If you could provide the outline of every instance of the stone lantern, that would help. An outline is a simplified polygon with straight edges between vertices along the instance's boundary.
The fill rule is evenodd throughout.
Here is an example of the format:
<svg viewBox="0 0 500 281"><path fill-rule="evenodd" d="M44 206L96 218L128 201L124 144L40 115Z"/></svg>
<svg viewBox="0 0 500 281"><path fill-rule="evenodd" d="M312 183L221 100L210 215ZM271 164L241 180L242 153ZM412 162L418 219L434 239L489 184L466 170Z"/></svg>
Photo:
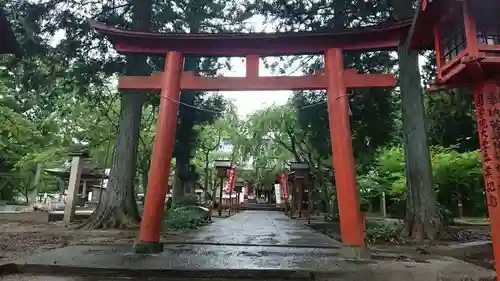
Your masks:
<svg viewBox="0 0 500 281"><path fill-rule="evenodd" d="M217 173L217 177L221 178L220 179L219 201L218 208L218 213L220 217L222 214L222 209L223 189L223 184L224 180L227 176L228 172L232 165L231 161L229 160L215 160L214 162L214 166L216 169Z"/></svg>
<svg viewBox="0 0 500 281"><path fill-rule="evenodd" d="M239 206L241 202L241 194L243 191L244 185L245 187L245 182L243 181L237 181L235 184L235 190L237 197L237 210L239 210Z"/></svg>
<svg viewBox="0 0 500 281"><path fill-rule="evenodd" d="M431 90L451 88L470 88L473 92L479 138L483 164L486 202L490 219L491 231L497 274L500 275L500 169L500 34L499 1L457 0L420 0L417 9L408 41L408 46L412 50L434 49L437 61L437 79Z"/></svg>
<svg viewBox="0 0 500 281"><path fill-rule="evenodd" d="M308 192L307 187L309 175L309 170L310 168L308 163L292 162L291 165L291 169L294 173L292 189L292 205L291 207L292 211L291 215L293 216L293 211L296 210L298 211L298 218L302 217L303 209L304 204L306 204L305 198L308 198Z"/></svg>

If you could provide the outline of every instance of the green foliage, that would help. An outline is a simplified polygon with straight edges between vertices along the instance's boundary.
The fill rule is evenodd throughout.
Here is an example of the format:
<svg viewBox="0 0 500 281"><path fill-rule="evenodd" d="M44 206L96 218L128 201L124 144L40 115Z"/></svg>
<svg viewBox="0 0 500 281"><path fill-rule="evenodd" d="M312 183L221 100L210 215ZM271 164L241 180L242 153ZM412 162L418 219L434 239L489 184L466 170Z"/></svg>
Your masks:
<svg viewBox="0 0 500 281"><path fill-rule="evenodd" d="M177 200L173 206L174 209L177 208L188 206L195 206L199 204L198 196L195 194L186 194Z"/></svg>
<svg viewBox="0 0 500 281"><path fill-rule="evenodd" d="M172 208L166 212L165 222L168 229L178 230L189 229L195 229L200 227L206 224L209 219L209 215L202 210L193 206L184 206L186 207Z"/></svg>
<svg viewBox="0 0 500 281"><path fill-rule="evenodd" d="M481 216L486 214L486 208L484 202L483 171L479 151L464 152L460 153L452 149L448 149L436 148L432 154L432 160L434 176L437 190L437 198L440 203L454 213L457 214L457 200L460 198L463 204L465 214L472 216Z"/></svg>
<svg viewBox="0 0 500 281"><path fill-rule="evenodd" d="M452 224L453 224L453 222L454 214L447 208L440 203L438 201L438 212L442 222L444 226L448 226Z"/></svg>
<svg viewBox="0 0 500 281"><path fill-rule="evenodd" d="M472 94L469 89L461 88L463 89L444 90L436 94L426 94L425 97L429 141L431 145L436 145L446 147L454 147L460 152L476 150L479 146L478 135L476 132L476 124L475 113ZM422 78L427 86L431 84L436 78L436 62L434 52L430 52L425 55L427 59L423 69Z"/></svg>
<svg viewBox="0 0 500 281"><path fill-rule="evenodd" d="M446 219L452 214L457 214L458 199L460 198L464 207L464 213L471 216L484 215L486 210L484 205L483 184L483 177L481 163L478 151L466 152L461 153L451 148L432 147L431 152L431 157L433 172L433 177L437 194L437 198L441 205L442 215ZM404 163L404 152L402 148L398 147L390 147L379 151L376 160L376 168L368 174L361 177L359 181L362 189L369 190L366 195L375 197L379 196L382 191L387 193L389 205L394 204L398 205L398 208L404 208L405 204L397 204L406 199L405 189L406 183ZM399 213L405 210L395 210Z"/></svg>
<svg viewBox="0 0 500 281"><path fill-rule="evenodd" d="M371 244L380 243L385 243L398 244L402 243L401 232L402 234L403 226L401 223L393 222L395 223L373 221L371 220L367 220L366 227L366 231L365 233L367 242Z"/></svg>

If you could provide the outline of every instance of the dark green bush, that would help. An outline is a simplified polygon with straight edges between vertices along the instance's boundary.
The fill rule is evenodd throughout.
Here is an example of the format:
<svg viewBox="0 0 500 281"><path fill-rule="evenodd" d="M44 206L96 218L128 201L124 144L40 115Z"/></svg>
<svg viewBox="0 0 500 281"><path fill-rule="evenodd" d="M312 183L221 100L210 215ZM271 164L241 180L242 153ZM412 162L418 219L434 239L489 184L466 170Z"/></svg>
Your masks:
<svg viewBox="0 0 500 281"><path fill-rule="evenodd" d="M453 222L454 215L453 214L450 210L443 205L439 203L438 204L438 212L442 221L443 225L448 226L452 224Z"/></svg>
<svg viewBox="0 0 500 281"><path fill-rule="evenodd" d="M403 225L400 223L391 223L379 222L367 220L366 227L366 238L367 242L371 244L378 243L384 243L399 244L402 242L401 233L403 229Z"/></svg>
<svg viewBox="0 0 500 281"><path fill-rule="evenodd" d="M208 223L210 219L210 215L198 206L185 206L168 210L165 217L166 227L169 229L179 230L186 229L195 229L200 227Z"/></svg>
<svg viewBox="0 0 500 281"><path fill-rule="evenodd" d="M180 198L178 200L174 200L173 208L177 208L185 206L191 206L198 205L199 203L198 196L195 194L187 194L185 195L184 195Z"/></svg>
<svg viewBox="0 0 500 281"><path fill-rule="evenodd" d="M366 212L372 211L371 210L372 208L370 200L364 197L360 197L360 210Z"/></svg>

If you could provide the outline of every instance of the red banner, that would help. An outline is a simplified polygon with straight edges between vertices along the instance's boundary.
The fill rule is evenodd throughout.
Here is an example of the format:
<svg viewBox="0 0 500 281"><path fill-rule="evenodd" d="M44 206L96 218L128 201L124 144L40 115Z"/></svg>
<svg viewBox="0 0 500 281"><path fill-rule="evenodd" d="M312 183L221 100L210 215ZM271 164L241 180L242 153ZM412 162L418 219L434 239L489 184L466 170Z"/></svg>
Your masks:
<svg viewBox="0 0 500 281"><path fill-rule="evenodd" d="M284 200L288 200L288 174L285 172L280 175L280 183L282 192L282 196Z"/></svg>
<svg viewBox="0 0 500 281"><path fill-rule="evenodd" d="M233 167L228 170L228 180L226 186L226 191L227 193L232 194L233 189L236 181L236 167Z"/></svg>

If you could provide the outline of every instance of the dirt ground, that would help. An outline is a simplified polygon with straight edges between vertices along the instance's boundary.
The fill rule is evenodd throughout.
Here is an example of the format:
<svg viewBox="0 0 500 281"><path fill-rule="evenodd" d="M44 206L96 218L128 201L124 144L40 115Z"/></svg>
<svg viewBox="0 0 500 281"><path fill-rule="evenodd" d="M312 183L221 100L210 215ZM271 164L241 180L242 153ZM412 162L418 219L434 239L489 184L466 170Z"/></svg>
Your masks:
<svg viewBox="0 0 500 281"><path fill-rule="evenodd" d="M95 230L77 229L78 224L67 226L62 222L45 222L48 217L41 212L28 212L15 215L22 221L12 221L12 219L7 219L8 215L4 214L0 215L0 264L13 261L19 258L32 255L44 251L68 246L76 243L96 244L105 243L109 244L113 243L118 244L132 244L136 238L137 230ZM170 231L162 234L162 241L177 240L184 231ZM212 215L213 218L219 218L217 210L213 210ZM226 209L220 218L227 218L229 215ZM232 210L231 215L237 214L237 210Z"/></svg>
<svg viewBox="0 0 500 281"><path fill-rule="evenodd" d="M32 255L44 251L63 247L77 243L100 244L98 243L132 244L136 236L136 230L87 230L75 229L76 226L67 227L61 222L46 223L40 222L16 222L0 220L0 264L13 261L21 257ZM162 235L163 240L175 239L181 232L169 232Z"/></svg>
<svg viewBox="0 0 500 281"><path fill-rule="evenodd" d="M403 252L419 252L425 255L428 249L434 247L449 246L451 247L463 243L482 241L488 241L491 239L489 225L485 224L473 223L469 224L462 221L459 225L448 226L441 238L434 243L421 245L422 243L410 240L404 240L394 243L383 241L377 241L371 246L385 250L393 250ZM341 238L339 222L325 222L317 217L312 220L308 226L315 230L340 241ZM492 249L475 254L471 256L457 257L458 258L492 270L495 270L494 258Z"/></svg>

